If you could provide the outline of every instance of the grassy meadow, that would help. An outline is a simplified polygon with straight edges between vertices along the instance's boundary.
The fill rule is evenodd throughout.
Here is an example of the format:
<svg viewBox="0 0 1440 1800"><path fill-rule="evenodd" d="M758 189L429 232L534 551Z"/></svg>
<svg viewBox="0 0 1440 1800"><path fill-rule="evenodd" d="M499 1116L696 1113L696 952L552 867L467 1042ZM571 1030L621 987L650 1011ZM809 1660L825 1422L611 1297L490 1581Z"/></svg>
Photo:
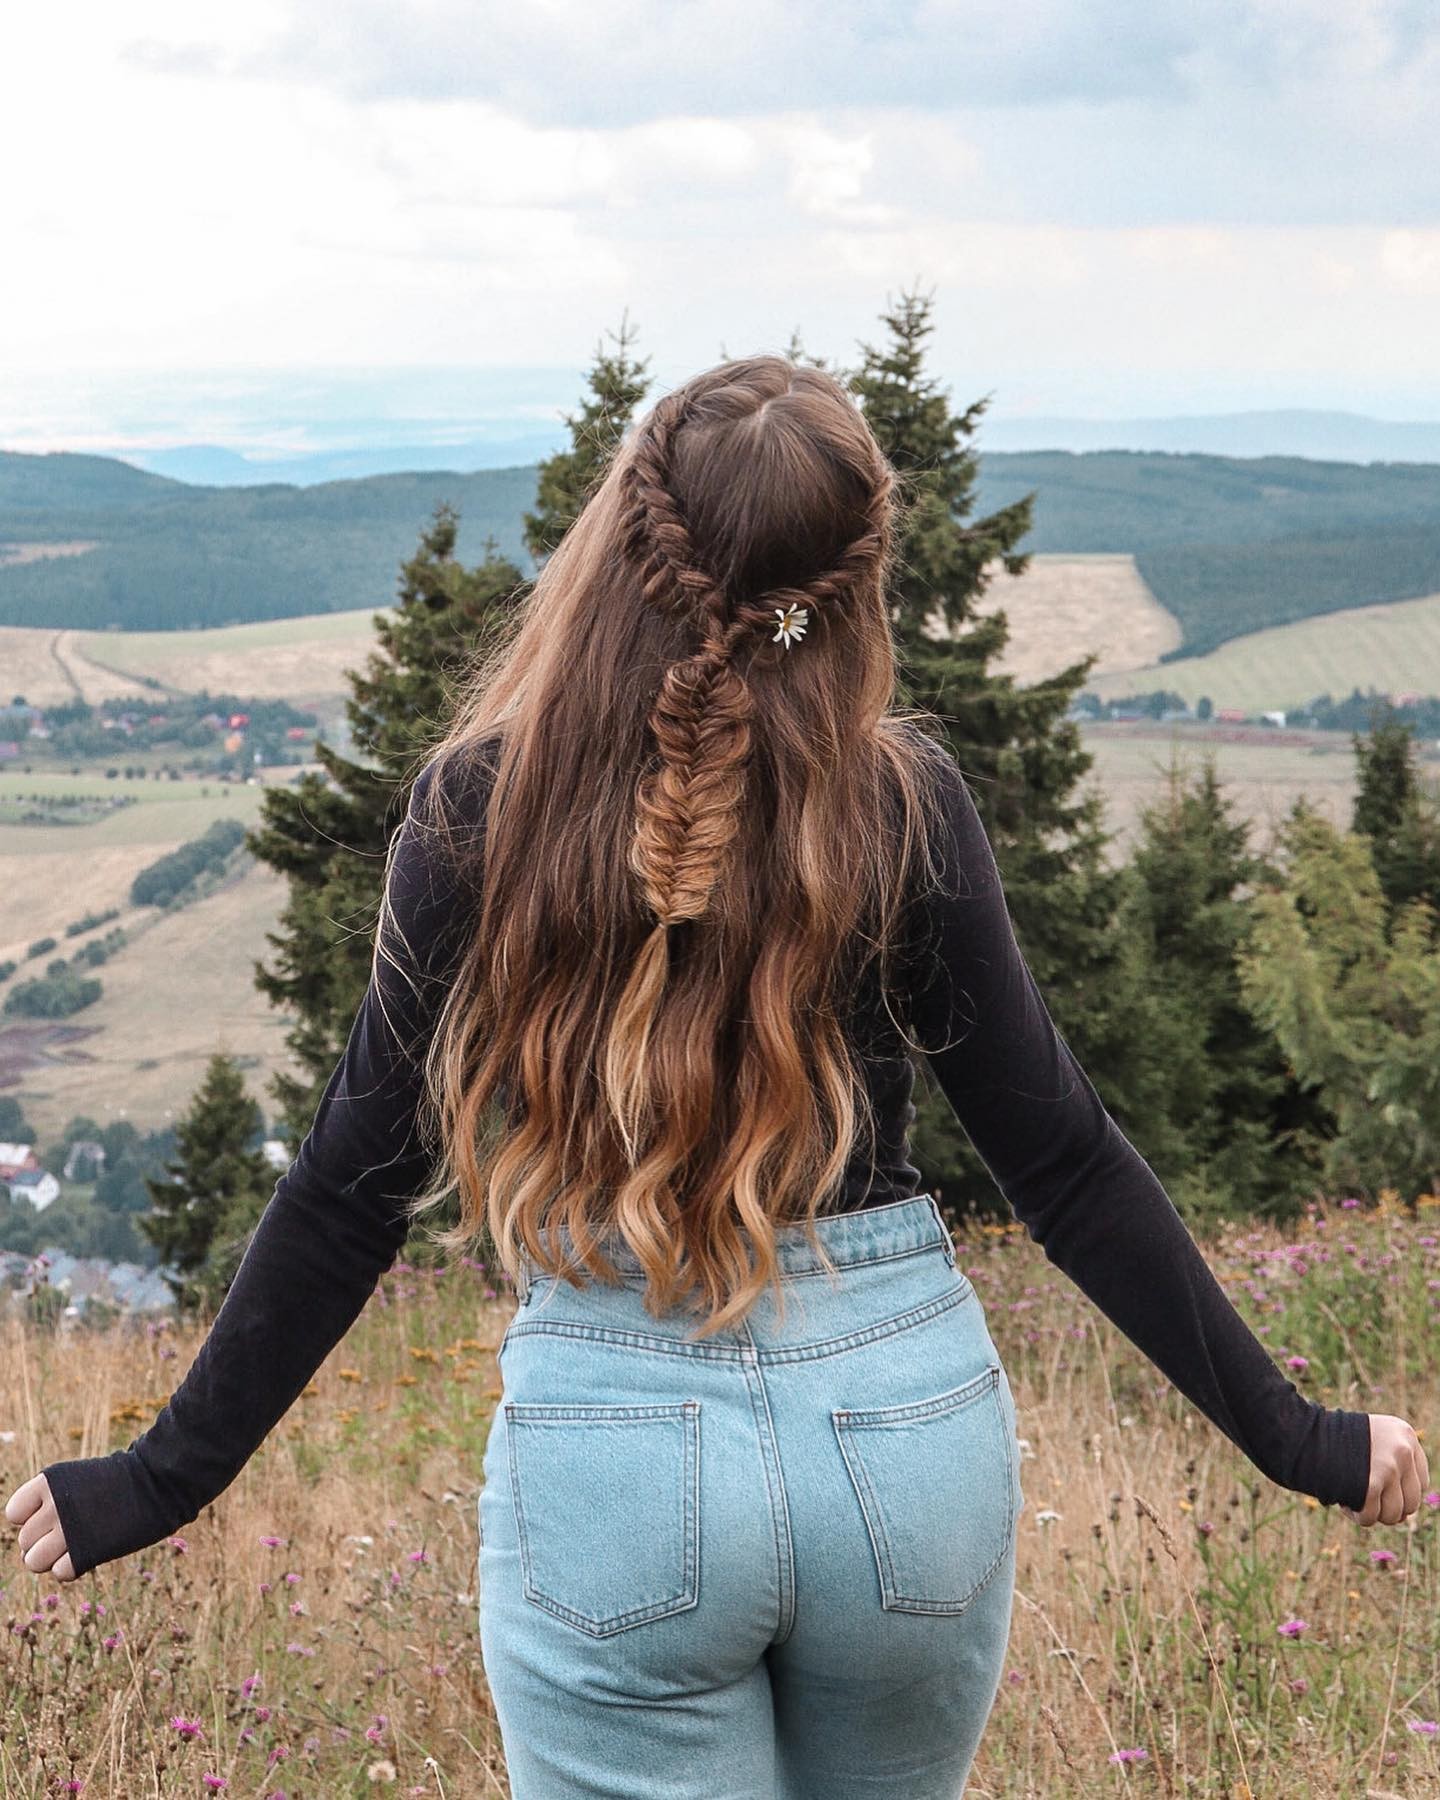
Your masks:
<svg viewBox="0 0 1440 1800"><path fill-rule="evenodd" d="M130 941L101 968L102 998L65 1022L82 1034L63 1053L35 1055L35 1026L0 1015L0 1074L15 1076L29 1118L47 1142L77 1113L107 1121L126 1116L143 1131L183 1112L211 1051L222 1043L250 1069L253 1091L287 1058L282 1020L253 985L253 962L269 952L265 934L276 922L287 890L282 877L245 856L231 879L192 905L167 913L129 903L130 884L141 869L225 817L253 825L260 813L262 787L197 779L175 782L9 770L0 774L0 865L5 901L0 914L0 957L17 960L19 968L0 993L44 968L49 958L26 959L27 945L47 935L59 940L55 955L69 954L91 934L65 938L68 922L116 906ZM24 825L4 822L24 794L126 796L133 802L85 824Z"/></svg>
<svg viewBox="0 0 1440 1800"><path fill-rule="evenodd" d="M508 1792L477 1639L475 1510L485 1438L501 1388L494 1355L512 1306L503 1278L468 1258L437 1271L397 1264L347 1338L231 1489L174 1539L65 1585L24 1571L6 1526L0 1793L139 1799L158 1795L345 1796L381 1791L480 1800ZM1265 1481L1046 1260L1017 1225L966 1225L958 1244L1015 1387L1023 1444L1018 1580L1009 1659L969 1791L978 1800L1149 1794L1223 1800L1418 1800L1440 1790L1440 1492L1406 1526L1369 1528ZM1302 1228L1235 1227L1206 1248L1226 1289L1300 1387L1325 1403L1408 1415L1432 1446L1440 1386L1433 1355L1440 1290L1440 1195L1407 1212L1386 1195L1374 1210L1340 1198L1310 1204ZM199 1342L196 1331L54 1337L10 1320L0 1383L0 1477L7 1492L47 1460L126 1445L163 1403Z"/></svg>
<svg viewBox="0 0 1440 1800"><path fill-rule="evenodd" d="M1106 699L1163 688L1180 694L1189 704L1208 694L1216 706L1252 709L1297 708L1326 691L1339 698L1357 687L1391 693L1440 690L1440 593L1425 597L1350 608L1251 633L1205 653L1145 667L1108 665L1087 684Z"/></svg>
<svg viewBox="0 0 1440 1800"><path fill-rule="evenodd" d="M93 704L138 700L168 693L236 693L259 699L287 699L302 707L317 701L334 706L346 687L345 672L361 665L373 642L373 610L360 609L204 629L131 632L0 625L0 659L5 663L7 686L37 705L57 705L79 698Z"/></svg>

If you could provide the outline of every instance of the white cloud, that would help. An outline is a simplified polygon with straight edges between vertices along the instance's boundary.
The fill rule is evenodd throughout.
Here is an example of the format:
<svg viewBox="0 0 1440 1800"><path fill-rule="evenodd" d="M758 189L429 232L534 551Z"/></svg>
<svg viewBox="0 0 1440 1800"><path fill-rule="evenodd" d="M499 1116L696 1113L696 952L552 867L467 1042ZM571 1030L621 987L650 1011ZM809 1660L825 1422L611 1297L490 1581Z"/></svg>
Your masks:
<svg viewBox="0 0 1440 1800"><path fill-rule="evenodd" d="M905 281L938 286L937 357L970 387L1047 396L1050 410L1150 411L1274 401L1440 410L1440 349L1431 320L1439 280L1440 170L1433 96L1440 86L1440 18L1422 0L1200 0L1172 9L1144 0L832 0L540 1L527 7L421 0L401 9L375 0L129 0L12 8L0 44L0 165L9 173L0 301L0 443L22 370L497 363L579 365L628 305L664 382L727 351L781 346L798 327L810 348L844 358Z"/></svg>
<svg viewBox="0 0 1440 1800"><path fill-rule="evenodd" d="M1399 289L1421 296L1440 299L1440 228L1426 231L1396 231L1385 234L1380 247L1380 268L1387 280Z"/></svg>

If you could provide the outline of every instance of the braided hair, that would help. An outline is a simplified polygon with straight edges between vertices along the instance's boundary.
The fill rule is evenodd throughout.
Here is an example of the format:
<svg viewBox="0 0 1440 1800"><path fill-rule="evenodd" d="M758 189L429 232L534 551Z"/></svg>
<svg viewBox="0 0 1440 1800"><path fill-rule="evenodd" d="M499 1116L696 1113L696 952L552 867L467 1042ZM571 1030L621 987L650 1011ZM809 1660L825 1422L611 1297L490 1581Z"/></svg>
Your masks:
<svg viewBox="0 0 1440 1800"><path fill-rule="evenodd" d="M698 641L690 652L666 668L647 723L658 759L639 781L629 862L655 921L620 999L606 1064L620 1132L633 1160L642 1156L646 1111L642 1096L644 1056L669 969L672 927L704 917L725 874L743 814L752 749L755 702L749 679L750 664L764 650L777 613L802 605L822 619L844 609L858 581L881 579L892 546L895 476L878 453L859 529L832 564L799 582L783 582L753 593L702 559L676 490L677 448L685 432L715 413L734 415L737 382L718 394L697 383L661 399L636 431L622 475L622 540L640 572L643 604L682 622ZM770 396L753 389L745 397L758 413Z"/></svg>
<svg viewBox="0 0 1440 1800"><path fill-rule="evenodd" d="M823 621L830 610L843 608L856 583L883 569L891 549L895 476L883 458L878 460L862 528L832 565L801 583L777 585L754 597L737 596L700 562L672 483L674 442L697 402L684 392L661 400L637 435L625 473L625 546L641 568L645 604L688 620L700 640L691 654L667 668L649 723L661 760L640 785L631 863L660 926L704 915L723 869L744 799L754 702L747 678L748 656L787 608L804 607Z"/></svg>

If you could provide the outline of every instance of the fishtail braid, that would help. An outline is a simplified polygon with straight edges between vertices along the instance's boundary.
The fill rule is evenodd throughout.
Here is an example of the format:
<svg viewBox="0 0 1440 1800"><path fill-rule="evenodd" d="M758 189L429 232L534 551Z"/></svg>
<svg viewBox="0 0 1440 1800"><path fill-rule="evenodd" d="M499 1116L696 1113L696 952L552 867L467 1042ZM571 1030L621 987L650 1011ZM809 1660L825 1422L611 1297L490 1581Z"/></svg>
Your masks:
<svg viewBox="0 0 1440 1800"><path fill-rule="evenodd" d="M748 683L732 657L743 638L774 625L776 611L795 604L820 611L842 602L854 586L886 563L892 542L895 476L883 460L867 497L863 527L832 566L801 585L776 587L758 598L731 605L728 596L696 559L692 536L670 481L674 439L687 420L689 404L679 393L658 401L627 465L624 542L640 570L645 602L697 622L703 637L697 651L667 669L649 723L661 757L660 766L640 782L630 860L656 919L663 926L705 913L739 826L752 743L753 700Z"/></svg>

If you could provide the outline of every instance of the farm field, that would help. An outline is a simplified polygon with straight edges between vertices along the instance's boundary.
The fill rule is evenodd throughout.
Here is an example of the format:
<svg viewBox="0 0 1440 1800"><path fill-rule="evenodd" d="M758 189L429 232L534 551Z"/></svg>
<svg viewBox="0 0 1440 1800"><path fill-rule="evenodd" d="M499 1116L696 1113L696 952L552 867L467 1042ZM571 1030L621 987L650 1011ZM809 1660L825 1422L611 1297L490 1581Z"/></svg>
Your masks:
<svg viewBox="0 0 1440 1800"><path fill-rule="evenodd" d="M1440 692L1440 595L1346 609L1239 637L1204 656L1157 660L1180 644L1180 626L1145 583L1130 555L1036 555L1022 576L995 575L980 610L1005 610L1012 635L996 666L1023 683L1039 680L1094 650L1099 655L1087 685L1106 699L1165 686L1192 702L1207 693L1217 707L1292 708L1320 693L1346 694L1352 687ZM373 610L360 609L203 630L166 632L100 632L0 627L0 657L6 685L37 704L57 704L80 695L93 703L140 699L163 691L226 692L334 709L346 689L345 672L361 665L373 642Z"/></svg>
<svg viewBox="0 0 1440 1800"><path fill-rule="evenodd" d="M478 1638L476 1506L488 1433L502 1386L495 1351L514 1306L504 1276L464 1257L437 1273L404 1261L385 1276L355 1326L229 1490L173 1538L66 1585L22 1570L10 1527L0 1527L11 1628L0 1637L0 1792L42 1795L77 1780L84 1794L136 1800L211 1792L341 1796L383 1791L470 1800L502 1800L509 1790ZM1131 1791L1209 1800L1433 1800L1440 1787L1440 1491L1404 1526L1361 1529L1335 1509L1270 1483L1050 1264L1019 1227L967 1223L956 1249L1012 1380L1021 1436L1016 1595L1006 1665L970 1788L991 1800L1089 1800ZM1305 1357L1296 1384L1322 1403L1410 1416L1435 1448L1440 1387L1432 1354L1440 1263L1435 1210L1347 1210L1331 1196L1293 1227L1232 1228L1205 1247L1217 1275L1277 1360ZM50 1335L10 1317L0 1381L0 1479L7 1492L47 1461L123 1448L149 1423L190 1363L201 1333ZM834 1529L864 1531L859 1510Z"/></svg>
<svg viewBox="0 0 1440 1800"><path fill-rule="evenodd" d="M231 692L258 699L289 699L298 706L336 700L346 690L345 671L361 664L373 641L373 611L364 609L194 631L112 632L0 626L0 665L5 668L4 686L40 706L82 698L93 704L176 692Z"/></svg>
<svg viewBox="0 0 1440 1800"><path fill-rule="evenodd" d="M43 1137L53 1137L78 1112L104 1121L124 1116L142 1129L161 1125L186 1106L210 1052L223 1044L252 1070L251 1086L258 1099L263 1082L286 1054L282 1022L253 987L253 962L269 951L265 935L278 918L286 884L268 868L246 859L232 881L193 905L167 915L128 903L129 886L140 869L225 816L250 824L259 816L261 788L212 782L107 781L9 772L0 777L0 805L20 792L133 792L138 803L94 824L71 826L0 826L0 959L15 958L21 965L0 993L26 977L25 948L45 934L58 939L55 955L68 954L87 939L63 936L69 921L116 906L131 941L101 967L102 998L65 1022L83 1033L58 1053L36 1056L34 1022L0 1017L0 1082L17 1075L28 1114ZM41 973L50 957L42 954L28 972Z"/></svg>
<svg viewBox="0 0 1440 1800"><path fill-rule="evenodd" d="M227 691L264 699L284 698L302 707L313 699L339 695L346 690L345 671L360 666L373 643L373 608L192 631L174 632L79 632L86 660L101 668L146 677L181 691Z"/></svg>
<svg viewBox="0 0 1440 1800"><path fill-rule="evenodd" d="M1356 687L1391 692L1440 693L1440 593L1421 598L1347 609L1238 637L1207 654L1120 672L1093 673L1089 685L1104 698L1164 688L1179 693L1190 704L1208 694L1216 707L1243 707L1250 710L1294 708L1327 691L1339 698Z"/></svg>
<svg viewBox="0 0 1440 1800"><path fill-rule="evenodd" d="M129 909L126 895L133 875L160 855L201 834L218 818L236 818L248 826L259 817L262 787L203 780L167 781L86 776L7 770L0 774L0 867L4 873L4 909L0 916L0 959L23 954L26 944L45 934L60 936L69 920L114 905ZM88 824L33 825L2 822L6 811L27 794L125 796L135 802Z"/></svg>
<svg viewBox="0 0 1440 1800"><path fill-rule="evenodd" d="M1082 726L1082 742L1096 759L1088 780L1106 793L1108 827L1118 835L1109 848L1113 859L1124 860L1137 827L1141 809L1161 797L1173 750L1182 767L1199 768L1203 755L1213 754L1218 776L1237 815L1253 821L1250 843L1256 850L1268 843L1270 832L1302 792L1338 827L1348 828L1356 785L1355 759L1346 733L1308 734L1335 740L1323 747L1289 742L1282 731L1265 743L1220 741L1184 724L1143 726L1117 722Z"/></svg>
<svg viewBox="0 0 1440 1800"><path fill-rule="evenodd" d="M224 1048L247 1070L247 1086L269 1115L274 1105L265 1083L288 1058L282 1020L253 985L253 961L270 950L264 935L277 919L286 888L281 876L251 861L233 879L200 902L164 916L153 915L141 934L97 970L105 988L100 999L65 1022L91 1032L57 1061L21 1067L20 1095L42 1142L54 1139L72 1116L84 1113L104 1123L123 1116L142 1130L162 1126L186 1109L212 1052ZM10 1020L0 1019L0 1077L5 1071ZM18 1062L22 1045L9 1050Z"/></svg>
<svg viewBox="0 0 1440 1800"><path fill-rule="evenodd" d="M140 697L165 690L231 692L257 698L287 698L299 705L336 700L346 690L345 671L360 666L373 641L373 610L361 609L195 631L117 632L0 627L0 652L8 684L36 704L55 704L80 694L93 702ZM1034 680L1097 648L1100 668L1123 671L1146 666L1181 640L1178 624L1151 594L1129 555L1037 555L1019 578L997 573L985 600L986 610L1006 609L1012 638L997 666L1023 681Z"/></svg>
<svg viewBox="0 0 1440 1800"><path fill-rule="evenodd" d="M1097 669L1121 672L1144 667L1181 643L1179 622L1157 600L1137 570L1133 556L1099 553L1088 555L1036 555L1018 578L997 571L982 602L981 612L1005 611L1011 636L995 667L1025 685L1049 675L1094 650L1098 653Z"/></svg>

